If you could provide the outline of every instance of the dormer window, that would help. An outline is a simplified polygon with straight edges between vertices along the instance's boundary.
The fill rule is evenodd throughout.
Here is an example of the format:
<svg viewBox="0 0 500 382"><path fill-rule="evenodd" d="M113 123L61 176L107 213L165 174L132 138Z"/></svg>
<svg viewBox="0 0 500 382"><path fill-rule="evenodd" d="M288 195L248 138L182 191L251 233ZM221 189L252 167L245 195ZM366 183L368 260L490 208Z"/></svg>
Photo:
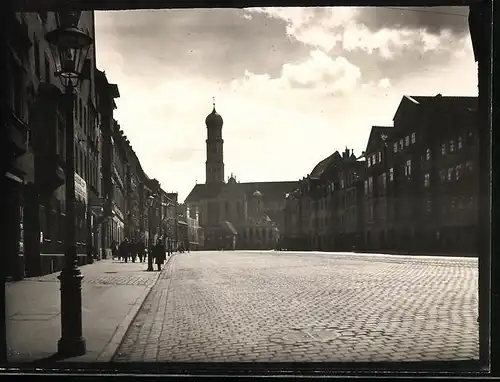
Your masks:
<svg viewBox="0 0 500 382"><path fill-rule="evenodd" d="M403 139L400 139L399 144L399 150L402 151L403 151L404 147L404 143Z"/></svg>
<svg viewBox="0 0 500 382"><path fill-rule="evenodd" d="M416 134L414 131L411 136L411 143L414 144L416 143Z"/></svg>
<svg viewBox="0 0 500 382"><path fill-rule="evenodd" d="M376 154L373 154L372 157L372 165L375 165L377 163L376 160Z"/></svg>
<svg viewBox="0 0 500 382"><path fill-rule="evenodd" d="M380 152L378 152L378 162L381 163L382 161L382 153Z"/></svg>
<svg viewBox="0 0 500 382"><path fill-rule="evenodd" d="M393 149L394 153L397 153L398 151L398 145L396 141L393 145Z"/></svg>
<svg viewBox="0 0 500 382"><path fill-rule="evenodd" d="M367 166L370 167L371 167L372 163L371 162L371 157L368 157L367 160Z"/></svg>
<svg viewBox="0 0 500 382"><path fill-rule="evenodd" d="M410 138L411 137L407 136L405 138L405 146L407 146L407 148L410 144Z"/></svg>
<svg viewBox="0 0 500 382"><path fill-rule="evenodd" d="M450 149L450 152L454 152L455 150L455 145L454 140L451 140L449 145Z"/></svg>
<svg viewBox="0 0 500 382"><path fill-rule="evenodd" d="M441 151L442 155L445 155L446 153L446 145L443 143L441 146Z"/></svg>

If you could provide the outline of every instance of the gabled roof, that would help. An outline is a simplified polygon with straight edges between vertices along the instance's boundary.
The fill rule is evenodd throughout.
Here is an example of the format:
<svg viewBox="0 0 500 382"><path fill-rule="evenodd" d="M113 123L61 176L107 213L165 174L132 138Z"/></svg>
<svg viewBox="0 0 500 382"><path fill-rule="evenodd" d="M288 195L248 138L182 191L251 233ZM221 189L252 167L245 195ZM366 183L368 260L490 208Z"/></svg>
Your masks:
<svg viewBox="0 0 500 382"><path fill-rule="evenodd" d="M419 107L423 111L428 111L437 109L441 113L454 113L468 111L477 111L478 97L462 96L443 96L439 94L435 96L416 96L404 95L393 118L393 122L404 109Z"/></svg>
<svg viewBox="0 0 500 382"><path fill-rule="evenodd" d="M264 202L267 200L271 200L284 199L286 193L287 193L298 187L299 181L283 181L281 182L260 182L238 183L238 184L247 196L251 196L257 190L262 193ZM185 200L186 203L190 203L197 202L203 199L216 198L226 187L231 186L224 183L215 183L211 184L196 184L195 186Z"/></svg>
<svg viewBox="0 0 500 382"><path fill-rule="evenodd" d="M385 126L372 126L368 140L365 153L369 153L371 151L370 148L379 146L381 145L379 145L382 140L382 134L386 134L389 139L390 137L393 132L393 127Z"/></svg>
<svg viewBox="0 0 500 382"><path fill-rule="evenodd" d="M328 157L319 162L313 169L310 174L311 179L312 178L320 178L328 167L342 158L339 152L337 151L336 151Z"/></svg>

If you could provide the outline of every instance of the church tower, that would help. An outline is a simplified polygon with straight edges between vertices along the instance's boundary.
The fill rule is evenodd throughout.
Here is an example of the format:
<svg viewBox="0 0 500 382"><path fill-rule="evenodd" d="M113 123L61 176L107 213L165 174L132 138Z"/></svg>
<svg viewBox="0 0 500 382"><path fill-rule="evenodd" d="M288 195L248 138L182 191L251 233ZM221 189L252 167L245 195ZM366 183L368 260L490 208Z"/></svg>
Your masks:
<svg viewBox="0 0 500 382"><path fill-rule="evenodd" d="M219 183L224 183L223 144L222 134L223 118L215 111L215 99L213 105L213 111L207 116L205 121L207 129L207 136L206 145L207 149L206 172L206 184Z"/></svg>

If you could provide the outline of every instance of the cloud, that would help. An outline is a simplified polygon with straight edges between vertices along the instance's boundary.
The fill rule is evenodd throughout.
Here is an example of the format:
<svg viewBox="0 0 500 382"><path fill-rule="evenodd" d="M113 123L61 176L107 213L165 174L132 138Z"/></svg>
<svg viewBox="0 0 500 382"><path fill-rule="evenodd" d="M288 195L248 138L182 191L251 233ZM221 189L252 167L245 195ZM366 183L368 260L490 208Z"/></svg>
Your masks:
<svg viewBox="0 0 500 382"><path fill-rule="evenodd" d="M413 15L420 12L381 12L372 9L350 8L265 8L243 9L96 12L96 43L98 67L106 72L110 81L118 84L121 96L117 101L116 117L123 128L148 175L159 179L165 189L179 191L182 200L196 183L205 182L206 116L212 110L212 97L216 96L216 109L223 117L224 157L226 176L234 171L240 181L298 179L310 172L316 163L337 150L343 150L346 145L358 154L364 150L371 125L389 125L403 94L424 95L477 95L477 68L473 58L469 34L463 32L457 20L446 19L438 29L436 19ZM454 8L448 12L459 12Z"/></svg>
<svg viewBox="0 0 500 382"><path fill-rule="evenodd" d="M207 9L187 10L178 9L172 10L113 12L96 12L96 21L99 26L98 34L107 40L103 49L119 52L126 65L122 68L128 75L146 77L152 82L158 82L158 76L170 77L188 76L192 73L219 81L229 81L240 76L246 68L255 73L267 72L271 75L277 75L284 63L300 60L309 53L309 48L299 41L291 37L286 37L286 26L284 21L275 19L272 23L264 14L254 14L249 19L242 10L226 9Z"/></svg>
<svg viewBox="0 0 500 382"><path fill-rule="evenodd" d="M374 32L383 29L397 29L424 30L428 33L438 35L445 31L449 31L453 34L461 37L468 33L468 7L444 7L373 7L359 8L355 18L357 23L367 26L369 30Z"/></svg>

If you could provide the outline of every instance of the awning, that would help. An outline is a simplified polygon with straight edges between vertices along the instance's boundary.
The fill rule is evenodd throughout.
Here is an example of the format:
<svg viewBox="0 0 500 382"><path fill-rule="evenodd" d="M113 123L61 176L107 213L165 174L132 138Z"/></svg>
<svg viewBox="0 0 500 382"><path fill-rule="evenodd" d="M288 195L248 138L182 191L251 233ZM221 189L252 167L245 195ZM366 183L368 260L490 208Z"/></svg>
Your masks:
<svg viewBox="0 0 500 382"><path fill-rule="evenodd" d="M222 226L223 230L233 235L238 235L238 233L235 229L231 222L227 221L222 221L221 224L221 228Z"/></svg>

